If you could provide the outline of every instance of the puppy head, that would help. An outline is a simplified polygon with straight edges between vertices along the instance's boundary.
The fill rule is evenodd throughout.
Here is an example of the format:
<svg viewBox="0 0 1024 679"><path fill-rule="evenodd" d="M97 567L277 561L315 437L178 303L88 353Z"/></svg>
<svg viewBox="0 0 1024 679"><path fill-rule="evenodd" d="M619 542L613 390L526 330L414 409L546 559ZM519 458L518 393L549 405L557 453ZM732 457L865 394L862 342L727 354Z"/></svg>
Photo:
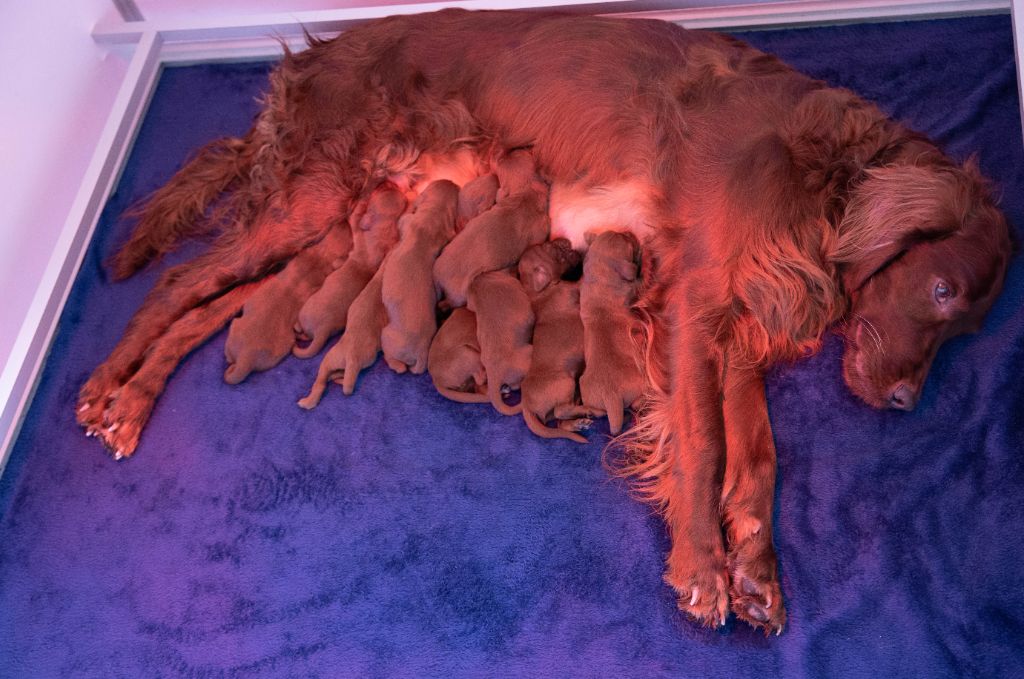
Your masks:
<svg viewBox="0 0 1024 679"><path fill-rule="evenodd" d="M498 179L499 189L497 197L499 200L528 191L542 188L546 190L546 186L536 172L536 166L532 155L528 150L520 149L508 153L496 164L495 173Z"/></svg>
<svg viewBox="0 0 1024 679"><path fill-rule="evenodd" d="M608 268L623 281L630 283L636 281L640 269L641 251L639 242L633 234L629 232L604 231L599 233L589 232L584 236L589 248L584 266L593 266L599 262Z"/></svg>
<svg viewBox="0 0 1024 679"><path fill-rule="evenodd" d="M570 242L564 237L536 245L526 250L520 259L518 267L519 278L525 288L532 294L540 293L553 282L559 279L569 270L579 265L580 261L580 254L572 249Z"/></svg>
<svg viewBox="0 0 1024 679"><path fill-rule="evenodd" d="M365 203L365 210L358 217L358 228L363 231L371 231L376 229L380 224L394 222L406 210L407 202L403 192L396 186L389 182L384 182L374 189Z"/></svg>

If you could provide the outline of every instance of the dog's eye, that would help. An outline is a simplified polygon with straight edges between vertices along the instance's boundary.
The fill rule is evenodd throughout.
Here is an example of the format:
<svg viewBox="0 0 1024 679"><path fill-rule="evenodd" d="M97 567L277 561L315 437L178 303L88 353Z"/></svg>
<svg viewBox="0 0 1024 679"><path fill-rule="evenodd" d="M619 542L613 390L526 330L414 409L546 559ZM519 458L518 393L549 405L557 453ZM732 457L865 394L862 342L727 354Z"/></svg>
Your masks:
<svg viewBox="0 0 1024 679"><path fill-rule="evenodd" d="M935 285L934 296L937 302L944 303L954 296L953 290L944 281L940 281Z"/></svg>

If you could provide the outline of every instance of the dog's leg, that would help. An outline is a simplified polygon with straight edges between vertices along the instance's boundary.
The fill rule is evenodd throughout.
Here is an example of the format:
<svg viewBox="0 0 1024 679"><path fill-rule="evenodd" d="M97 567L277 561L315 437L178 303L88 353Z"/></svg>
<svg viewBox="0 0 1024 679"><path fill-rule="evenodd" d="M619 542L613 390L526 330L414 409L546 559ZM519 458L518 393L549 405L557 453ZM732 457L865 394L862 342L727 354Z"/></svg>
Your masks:
<svg viewBox="0 0 1024 679"><path fill-rule="evenodd" d="M142 431L148 421L156 401L170 377L183 358L223 327L241 309L245 302L265 281L261 280L236 287L203 306L191 310L174 323L151 347L138 371L122 386L118 389L103 415L103 428L98 434L117 459L129 456L135 451Z"/></svg>
<svg viewBox="0 0 1024 679"><path fill-rule="evenodd" d="M786 617L777 576L776 556L772 544L772 511L776 469L776 458L768 414L763 377L758 372L729 368L726 372L723 404L727 447L727 458L722 500L728 545L728 559L731 576L732 607L737 616L754 626L765 629L766 633L781 633Z"/></svg>
<svg viewBox="0 0 1024 679"><path fill-rule="evenodd" d="M192 261L172 268L164 273L130 322L124 335L105 362L96 369L80 390L77 416L80 424L92 433L102 429L103 414L113 394L137 369L150 345L157 340L175 320L194 307L242 281L260 278L275 264L289 259L304 248L320 239L339 215L343 215L348 206L347 196L329 182L307 178L293 193L285 209L268 207L250 228L237 231Z"/></svg>
<svg viewBox="0 0 1024 679"><path fill-rule="evenodd" d="M670 530L672 544L668 558L665 579L677 592L679 608L706 626L724 625L729 607L729 579L723 542L719 504L725 463L725 446L721 397L721 362L711 340L692 321L680 320L671 339L673 349L668 407L662 427L656 492Z"/></svg>

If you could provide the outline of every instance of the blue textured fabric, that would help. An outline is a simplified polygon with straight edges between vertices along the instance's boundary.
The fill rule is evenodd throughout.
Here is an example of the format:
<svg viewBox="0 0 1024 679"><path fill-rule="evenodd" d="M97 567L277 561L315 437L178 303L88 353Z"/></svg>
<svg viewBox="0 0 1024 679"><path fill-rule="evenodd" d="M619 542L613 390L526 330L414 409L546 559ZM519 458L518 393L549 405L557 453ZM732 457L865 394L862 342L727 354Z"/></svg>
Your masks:
<svg viewBox="0 0 1024 679"><path fill-rule="evenodd" d="M117 216L126 205L160 185L194 148L216 137L246 130L266 82L267 64L236 64L166 69L115 195L110 200L67 306L49 361L0 487L0 677L420 677L659 677L1018 677L1024 664L1024 387L1024 263L1015 260L1001 298L979 335L953 340L940 352L915 413L877 412L857 401L841 383L839 339L830 336L819 356L772 372L768 397L779 457L776 540L790 624L782 637L767 639L734 619L723 631L700 630L682 616L660 574L668 540L663 523L600 468L601 429L588 446L535 439L518 419L501 417L487 407L454 405L434 393L428 377L394 376L380 362L362 378L353 398L334 388L312 413L294 405L313 380L318 361L288 361L233 388L222 383L224 333L191 355L172 379L133 458L116 464L74 424L75 393L92 369L106 356L156 277L155 269L113 285L99 265L127 235ZM1010 221L1024 224L1024 169L1010 20L996 17L748 33L741 37L834 84L849 86L960 156L977 151L984 171L1000 184Z"/></svg>

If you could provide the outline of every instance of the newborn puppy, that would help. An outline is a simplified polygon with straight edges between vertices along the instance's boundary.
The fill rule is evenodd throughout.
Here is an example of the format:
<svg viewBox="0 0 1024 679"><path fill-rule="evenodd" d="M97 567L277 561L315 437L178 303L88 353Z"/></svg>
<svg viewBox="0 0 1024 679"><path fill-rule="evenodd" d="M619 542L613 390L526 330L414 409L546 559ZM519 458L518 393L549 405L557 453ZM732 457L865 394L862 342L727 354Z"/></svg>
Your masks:
<svg viewBox="0 0 1024 679"><path fill-rule="evenodd" d="M580 317L580 296L578 283L559 281L550 286L533 300L533 307L536 318L533 337L533 348L531 364L522 384L522 409L524 420L532 432L544 438L567 438L585 444L587 439L574 432L589 428L591 411L576 404L577 379L584 368L583 327ZM552 418L559 420L558 428L552 429L544 424Z"/></svg>
<svg viewBox="0 0 1024 679"><path fill-rule="evenodd" d="M341 384L345 395L352 395L359 373L374 363L380 348L380 338L386 319L382 298L383 268L380 268L352 303L347 314L345 331L341 338L325 356L320 365L317 377L309 394L298 402L299 407L312 410L320 402L329 380Z"/></svg>
<svg viewBox="0 0 1024 679"><path fill-rule="evenodd" d="M320 287L338 259L345 256L352 246L352 238L348 225L340 224L331 227L323 239L300 252L278 273L245 302L241 315L232 321L225 346L225 355L228 365L223 376L228 384L238 384L252 372L268 370L276 365L292 350L295 340L294 325L303 305Z"/></svg>
<svg viewBox="0 0 1024 679"><path fill-rule="evenodd" d="M482 175L464 185L460 191L459 197L457 229L461 231L469 221L490 209L495 203L499 187L497 175L492 173Z"/></svg>
<svg viewBox="0 0 1024 679"><path fill-rule="evenodd" d="M464 403L483 403L489 400L488 396L480 390L486 386L486 374L481 361L481 352L477 337L477 324L475 314L465 308L457 308L441 326L431 344L428 356L428 369L435 387L441 395L451 400Z"/></svg>
<svg viewBox="0 0 1024 679"><path fill-rule="evenodd" d="M640 245L631 233L603 232L596 236L586 235L589 248L584 261L580 290L581 316L584 332L585 369L580 379L580 392L583 405L606 411L611 433L617 434L622 430L624 409L633 407L640 400L644 387L644 377L639 366L632 337L636 322L630 308L637 298Z"/></svg>
<svg viewBox="0 0 1024 679"><path fill-rule="evenodd" d="M351 219L353 246L348 258L326 278L321 288L307 300L300 311L294 330L295 336L300 340L310 342L305 346L295 346L292 353L300 358L308 358L317 354L330 337L344 328L349 306L375 273L384 257L398 239L398 221L407 205L403 192L390 182L385 182L376 187L367 199L355 208Z"/></svg>
<svg viewBox="0 0 1024 679"><path fill-rule="evenodd" d="M532 157L527 151L514 151L497 163L496 170L500 185L497 202L491 209L471 220L442 252L434 267L434 279L452 307L465 306L469 285L479 274L515 265L526 248L547 240L550 228L547 211L548 187L536 173Z"/></svg>
<svg viewBox="0 0 1024 679"><path fill-rule="evenodd" d="M503 394L518 389L530 367L532 348L531 343L535 319L530 300L520 282L509 271L501 270L481 274L474 279L468 290L468 308L476 314L481 360L485 369L490 401L496 410L505 415L516 415L522 410L521 404L511 407L503 401Z"/></svg>
<svg viewBox="0 0 1024 679"><path fill-rule="evenodd" d="M518 264L518 274L523 286L530 294L536 294L542 291L551 283L560 279L568 271L578 266L581 260L581 254L571 248L570 240L563 238L559 238L530 247L524 252Z"/></svg>
<svg viewBox="0 0 1024 679"><path fill-rule="evenodd" d="M437 330L436 314L437 294L432 275L434 263L438 255L455 234L459 188L447 179L431 183L420 195L409 214L402 217L399 223L401 240L388 257L384 265L382 296L388 320L380 338L385 360L392 369L399 373L409 370L416 375L426 371L430 343Z"/></svg>

